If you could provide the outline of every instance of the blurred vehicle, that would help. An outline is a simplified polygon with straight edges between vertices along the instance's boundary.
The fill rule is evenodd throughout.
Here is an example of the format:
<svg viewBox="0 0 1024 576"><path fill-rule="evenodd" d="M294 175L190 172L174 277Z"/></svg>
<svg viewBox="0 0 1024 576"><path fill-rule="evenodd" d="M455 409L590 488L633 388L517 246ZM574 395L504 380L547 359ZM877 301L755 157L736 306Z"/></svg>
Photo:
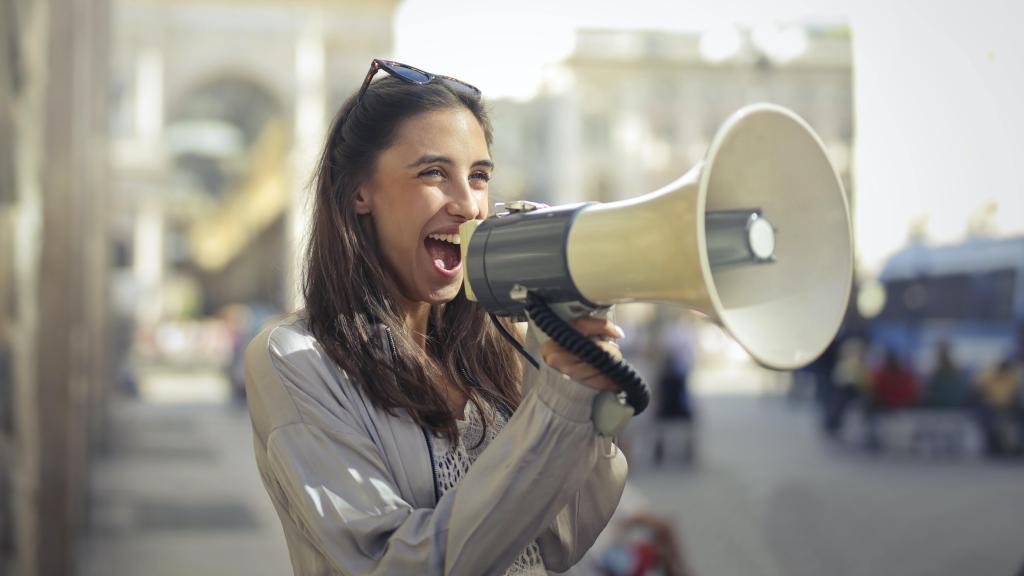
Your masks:
<svg viewBox="0 0 1024 576"><path fill-rule="evenodd" d="M841 434L844 409L855 399L866 414L866 446L877 449L881 444L878 427L882 415L893 429L903 429L912 445L931 446L945 452L956 452L963 446L978 443L971 439L981 433L991 454L996 419L984 409L990 404L978 392L983 376L1002 363L1024 363L1024 247L1024 237L1000 239L972 239L955 245L931 246L915 243L892 256L884 266L878 280L884 296L877 315L867 321L866 333L869 345L865 366L901 365L906 369L905 380L917 382L919 389L910 395L909 386L900 387L899 400L893 402L885 379L874 373L869 389L842 398L826 419L826 431L835 436ZM999 410L1013 422L1020 409L1019 382Z"/></svg>
<svg viewBox="0 0 1024 576"><path fill-rule="evenodd" d="M882 270L878 281L884 286L885 300L880 313L869 321L870 358L876 365L887 350L893 350L920 376L930 373L937 363L941 343L946 342L964 370L971 375L1018 352L1024 321L1024 236L1004 239L973 239L959 244L942 246L911 245L891 257Z"/></svg>

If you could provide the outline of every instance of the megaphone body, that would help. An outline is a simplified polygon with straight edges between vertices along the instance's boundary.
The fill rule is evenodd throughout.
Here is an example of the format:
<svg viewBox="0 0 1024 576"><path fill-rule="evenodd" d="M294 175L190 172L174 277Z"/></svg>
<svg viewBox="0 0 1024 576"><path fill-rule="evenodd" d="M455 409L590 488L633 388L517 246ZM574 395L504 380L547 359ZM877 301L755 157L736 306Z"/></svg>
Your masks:
<svg viewBox="0 0 1024 576"><path fill-rule="evenodd" d="M795 369L818 357L835 335L845 313L851 285L853 262L849 208L842 185L817 136L797 114L776 105L758 104L739 110L720 127L704 160L680 178L657 191L629 200L536 208L515 204L504 214L485 220L464 223L461 230L466 295L499 315L521 312L525 293L534 292L549 302L579 302L592 308L630 302L663 302L681 305L702 314L724 327L760 364L777 369Z"/></svg>

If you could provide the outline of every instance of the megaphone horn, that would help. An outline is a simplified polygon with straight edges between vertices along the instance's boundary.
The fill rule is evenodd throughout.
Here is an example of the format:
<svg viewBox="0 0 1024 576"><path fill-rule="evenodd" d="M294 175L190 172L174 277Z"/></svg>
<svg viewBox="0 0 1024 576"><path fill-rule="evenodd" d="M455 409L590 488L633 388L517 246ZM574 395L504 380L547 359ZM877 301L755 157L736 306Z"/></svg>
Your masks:
<svg viewBox="0 0 1024 576"><path fill-rule="evenodd" d="M819 138L797 114L776 105L760 104L740 109L719 128L704 160L677 180L660 189L639 197L615 202L514 209L498 217L462 224L461 232L466 294L498 314L514 314L522 311L524 290L542 295L548 302L579 302L595 307L630 302L666 302L685 306L718 322L761 364L776 369L796 369L817 357L834 337L844 316L852 280L853 256L848 204L842 186Z"/></svg>

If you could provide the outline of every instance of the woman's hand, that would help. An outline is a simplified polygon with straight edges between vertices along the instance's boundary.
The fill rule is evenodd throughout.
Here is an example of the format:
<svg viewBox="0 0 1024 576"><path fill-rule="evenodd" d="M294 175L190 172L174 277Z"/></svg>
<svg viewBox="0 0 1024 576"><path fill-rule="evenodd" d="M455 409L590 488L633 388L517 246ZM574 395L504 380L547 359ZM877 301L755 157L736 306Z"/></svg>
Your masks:
<svg viewBox="0 0 1024 576"><path fill-rule="evenodd" d="M548 365L578 382L595 389L616 391L620 388L609 378L592 366L582 361L577 357L552 340L548 340L541 348L543 359ZM622 355L614 340L622 337L623 333L620 328L607 319L583 316L569 323L584 336L599 338L595 343L600 347L617 359L621 359Z"/></svg>

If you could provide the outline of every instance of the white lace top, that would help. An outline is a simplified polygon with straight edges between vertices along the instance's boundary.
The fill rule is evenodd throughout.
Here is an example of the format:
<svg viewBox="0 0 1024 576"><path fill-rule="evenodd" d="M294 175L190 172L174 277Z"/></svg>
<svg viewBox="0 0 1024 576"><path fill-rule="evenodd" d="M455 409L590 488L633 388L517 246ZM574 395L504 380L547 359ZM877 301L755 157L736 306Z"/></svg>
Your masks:
<svg viewBox="0 0 1024 576"><path fill-rule="evenodd" d="M457 420L459 436L458 442L453 445L443 437L430 436L435 481L438 498L448 489L457 485L478 457L508 421L500 410L495 410L486 403L482 403L483 409L491 411L493 425L486 426L486 437L483 417L473 402L467 402L464 411L464 420ZM527 546L505 572L505 576L547 576L540 552L538 544L534 541Z"/></svg>

